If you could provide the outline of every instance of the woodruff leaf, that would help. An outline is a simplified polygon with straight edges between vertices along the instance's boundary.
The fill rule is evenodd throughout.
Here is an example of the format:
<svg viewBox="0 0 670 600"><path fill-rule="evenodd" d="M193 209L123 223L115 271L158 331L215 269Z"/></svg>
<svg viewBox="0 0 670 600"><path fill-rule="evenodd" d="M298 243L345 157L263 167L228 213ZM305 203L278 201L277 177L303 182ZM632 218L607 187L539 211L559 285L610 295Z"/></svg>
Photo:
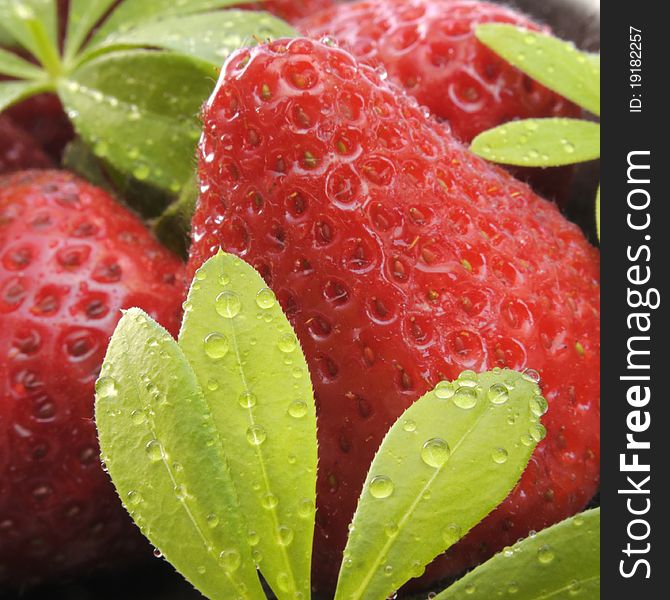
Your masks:
<svg viewBox="0 0 670 600"><path fill-rule="evenodd" d="M204 594L213 599L245 598L254 599L264 598L247 540L247 530L210 410L192 370L176 342L168 333L139 309L131 309L125 313L112 336L96 387L95 414L103 460L124 504L144 534L186 578Z"/></svg>
<svg viewBox="0 0 670 600"><path fill-rule="evenodd" d="M104 54L84 64L68 76L59 86L59 94L78 132L93 149L96 155L137 179L177 193L192 174L194 166L195 145L200 133L199 110L214 86L215 70L202 62L171 53L143 50L129 50Z"/></svg>
<svg viewBox="0 0 670 600"><path fill-rule="evenodd" d="M68 13L67 34L64 46L64 55L67 60L72 59L80 49L86 38L94 26L104 15L116 0L70 0Z"/></svg>
<svg viewBox="0 0 670 600"><path fill-rule="evenodd" d="M600 115L600 61L589 54L580 51L571 43L546 34L531 31L508 24L483 24L476 27L476 35L479 40L507 61L543 85L577 104L596 115Z"/></svg>
<svg viewBox="0 0 670 600"><path fill-rule="evenodd" d="M274 39L280 37L294 37L298 33L283 21L267 13L235 10L228 10L167 17L141 25L125 32L108 36L105 41L105 45L134 45L159 47L199 58L219 67L232 52L245 45L255 45L255 39Z"/></svg>
<svg viewBox="0 0 670 600"><path fill-rule="evenodd" d="M310 597L311 550L314 525L317 453L315 408L309 372L297 338L273 294L256 271L239 258L220 252L198 270L188 295L179 343L192 366L212 411L212 418L224 446L239 499L247 514L255 515L250 525L254 547L262 558L259 567L278 598Z"/></svg>
<svg viewBox="0 0 670 600"><path fill-rule="evenodd" d="M28 79L36 79L44 76L43 71L34 65L15 54L7 51L0 48L0 73L13 77Z"/></svg>
<svg viewBox="0 0 670 600"><path fill-rule="evenodd" d="M527 538L498 554L466 575L437 596L434 600L489 600L499 595L501 589L516 600L562 599L589 600L600 597L600 509L596 508L577 515Z"/></svg>
<svg viewBox="0 0 670 600"><path fill-rule="evenodd" d="M214 10L247 3L253 0L124 0L114 11L93 36L89 46L93 47L105 44L104 39L111 34L126 31L133 27L157 18L164 18L170 16L185 15L200 12Z"/></svg>
<svg viewBox="0 0 670 600"><path fill-rule="evenodd" d="M32 95L39 93L49 88L47 82L33 81L7 81L5 82L0 82L0 111Z"/></svg>
<svg viewBox="0 0 670 600"><path fill-rule="evenodd" d="M544 429L538 420L547 408L531 371L521 374L508 370L496 369L479 375L465 370L454 383L442 382L412 405L389 430L369 470L352 524L339 577L335 600L356 600L364 598L386 598L411 578L421 575L425 566L459 539L490 512L507 496L519 479L537 442L544 438Z"/></svg>
<svg viewBox="0 0 670 600"><path fill-rule="evenodd" d="M597 159L600 154L600 129L599 124L588 121L564 118L546 118L544 119L530 119L510 122L479 134L472 142L470 150L486 159L494 162L513 165L536 167L554 167Z"/></svg>

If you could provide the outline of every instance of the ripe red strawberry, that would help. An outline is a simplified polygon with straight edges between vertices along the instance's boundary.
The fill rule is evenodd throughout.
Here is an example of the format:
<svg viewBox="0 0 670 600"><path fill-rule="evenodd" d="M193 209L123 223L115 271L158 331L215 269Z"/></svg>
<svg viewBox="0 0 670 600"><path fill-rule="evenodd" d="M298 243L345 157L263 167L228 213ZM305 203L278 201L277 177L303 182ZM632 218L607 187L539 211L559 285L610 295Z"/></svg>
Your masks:
<svg viewBox="0 0 670 600"><path fill-rule="evenodd" d="M534 529L539 529L581 509L595 492L599 476L599 257L576 226L566 221L556 208L506 172L475 157L398 88L342 50L316 41L297 39L239 51L225 64L218 84L203 113L204 131L200 147L201 194L193 223L190 274L220 246L252 263L271 285L295 327L310 366L318 405L319 467L315 584L327 595L332 589L347 531L368 465L389 426L412 402L443 378L453 378L463 369L483 370L496 366L538 369L550 409L545 421L549 434L538 448L519 485L501 507L434 567L433 578L455 574Z"/></svg>
<svg viewBox="0 0 670 600"><path fill-rule="evenodd" d="M0 589L8 583L27 583L71 574L136 554L146 547L124 511L106 474L101 470L93 412L94 384L110 337L124 307L141 306L175 334L178 330L183 279L183 264L155 241L139 220L102 191L63 171L24 171L0 177L0 405Z"/></svg>
<svg viewBox="0 0 670 600"><path fill-rule="evenodd" d="M21 169L36 168L47 168L52 166L52 162L45 154L30 135L14 124L9 117L0 114L0 175Z"/></svg>
<svg viewBox="0 0 670 600"><path fill-rule="evenodd" d="M242 5L241 8L248 8L252 10L262 10L267 11L291 23L295 22L302 18L332 6L334 0L267 0L262 3L256 3L249 5Z"/></svg>
<svg viewBox="0 0 670 600"><path fill-rule="evenodd" d="M464 0L364 0L341 4L307 17L297 25L298 29L315 37L330 36L360 60L373 66L380 66L437 117L448 121L455 136L468 144L479 133L512 119L544 117L574 117L580 114L579 108L538 84L496 55L477 40L474 31L477 25L489 22L510 23L534 30L542 28L514 10L497 4ZM554 170L516 170L525 179L532 175L532 182L543 195L568 199L571 168Z"/></svg>

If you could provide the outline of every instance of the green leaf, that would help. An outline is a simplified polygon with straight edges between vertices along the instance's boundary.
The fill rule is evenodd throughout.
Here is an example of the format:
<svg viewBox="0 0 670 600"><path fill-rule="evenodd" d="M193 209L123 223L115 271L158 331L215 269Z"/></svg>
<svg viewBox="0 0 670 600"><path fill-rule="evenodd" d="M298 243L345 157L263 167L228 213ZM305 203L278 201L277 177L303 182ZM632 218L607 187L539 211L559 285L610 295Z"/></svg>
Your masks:
<svg viewBox="0 0 670 600"><path fill-rule="evenodd" d="M0 73L12 77L27 79L36 79L44 77L44 72L39 68L15 54L7 51L0 48Z"/></svg>
<svg viewBox="0 0 670 600"><path fill-rule="evenodd" d="M293 37L297 35L294 29L281 20L267 13L233 10L221 11L168 17L141 25L124 33L112 34L105 40L105 44L111 45L156 47L168 49L205 60L218 67L234 51L243 46L256 44L255 39L273 39L281 37Z"/></svg>
<svg viewBox="0 0 670 600"><path fill-rule="evenodd" d="M176 193L192 174L195 157L195 146L200 133L199 111L202 104L211 92L216 74L212 68L203 63L178 55L155 51L133 50L105 54L81 66L59 85L59 94L78 132L96 153L124 173L142 181Z"/></svg>
<svg viewBox="0 0 670 600"><path fill-rule="evenodd" d="M106 37L112 34L126 31L139 24L149 22L158 18L165 18L171 16L185 15L200 12L214 10L247 3L253 0L126 0L118 6L93 37L90 43L91 47L103 44Z"/></svg>
<svg viewBox="0 0 670 600"><path fill-rule="evenodd" d="M220 252L199 269L189 292L179 343L193 368L212 410L212 418L224 446L241 505L254 517L250 525L255 533L256 549L262 557L259 567L278 598L310 597L310 573L312 540L314 525L317 453L315 405L308 369L297 339L273 294L256 271L239 258Z"/></svg>
<svg viewBox="0 0 670 600"><path fill-rule="evenodd" d="M592 600L600 597L600 509L596 508L574 516L540 532L506 549L472 571L437 596L434 600L489 600L500 595L500 589L516 600Z"/></svg>
<svg viewBox="0 0 670 600"><path fill-rule="evenodd" d="M596 195L596 230L598 233L598 239L600 239L600 186L598 186L598 192Z"/></svg>
<svg viewBox="0 0 670 600"><path fill-rule="evenodd" d="M104 15L116 0L70 0L69 7L67 30L67 34L64 46L64 55L67 60L71 60L79 50L92 29Z"/></svg>
<svg viewBox="0 0 670 600"><path fill-rule="evenodd" d="M24 99L49 89L49 85L45 82L25 81L6 81L0 83L0 112L12 105L19 102Z"/></svg>
<svg viewBox="0 0 670 600"><path fill-rule="evenodd" d="M562 118L547 118L545 119L529 119L509 122L479 134L471 143L471 150L486 159L498 163L534 167L551 167L576 163L597 159L600 154L600 127L597 123L581 120Z"/></svg>
<svg viewBox="0 0 670 600"><path fill-rule="evenodd" d="M351 600L388 597L408 580L421 574L425 566L479 522L507 496L519 479L537 442L544 437L544 429L538 420L546 409L546 402L541 396L532 370L522 374L508 370L496 369L479 375L465 370L454 383L442 382L412 405L389 430L369 470L351 527L338 582L336 600Z"/></svg>
<svg viewBox="0 0 670 600"><path fill-rule="evenodd" d="M55 0L0 0L0 21L3 26L20 45L31 53L53 74L57 74L60 70L60 62L57 46L57 16Z"/></svg>
<svg viewBox="0 0 670 600"><path fill-rule="evenodd" d="M476 27L476 34L479 40L507 61L543 85L577 104L596 115L600 115L600 61L589 54L578 50L573 44L543 33L534 32L508 24L483 24Z"/></svg>
<svg viewBox="0 0 670 600"><path fill-rule="evenodd" d="M264 598L247 541L247 531L210 411L193 372L177 344L166 331L139 309L131 309L125 313L113 334L96 388L95 414L103 460L123 503L144 534L189 581L210 599Z"/></svg>

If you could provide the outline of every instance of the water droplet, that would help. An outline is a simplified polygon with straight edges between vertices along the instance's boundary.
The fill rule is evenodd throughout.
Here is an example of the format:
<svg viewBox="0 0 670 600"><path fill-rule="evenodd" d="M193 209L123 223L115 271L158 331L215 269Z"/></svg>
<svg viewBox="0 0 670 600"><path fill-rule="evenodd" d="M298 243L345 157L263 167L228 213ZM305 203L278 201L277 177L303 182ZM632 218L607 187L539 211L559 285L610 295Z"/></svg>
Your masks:
<svg viewBox="0 0 670 600"><path fill-rule="evenodd" d="M207 523L210 528L215 528L218 526L219 522L219 518L215 514L211 514L207 516Z"/></svg>
<svg viewBox="0 0 670 600"><path fill-rule="evenodd" d="M267 309L272 307L276 303L276 299L273 291L269 288L263 288L256 294L256 302L259 307L263 309Z"/></svg>
<svg viewBox="0 0 670 600"><path fill-rule="evenodd" d="M416 431L416 422L410 419L408 419L403 422L403 430L407 432L412 432Z"/></svg>
<svg viewBox="0 0 670 600"><path fill-rule="evenodd" d="M161 443L157 440L151 440L146 445L145 449L149 458L153 462L157 462L163 459L163 449Z"/></svg>
<svg viewBox="0 0 670 600"><path fill-rule="evenodd" d="M226 318L233 318L241 311L241 301L239 297L235 292L229 291L224 291L217 296L215 302L215 308L218 314Z"/></svg>
<svg viewBox="0 0 670 600"><path fill-rule="evenodd" d="M379 474L372 479L369 485L369 490L371 495L376 498L381 499L389 497L394 492L394 485L390 478Z"/></svg>
<svg viewBox="0 0 670 600"><path fill-rule="evenodd" d="M141 425L147 421L147 416L146 412L140 409L138 409L131 412L131 419L134 425Z"/></svg>
<svg viewBox="0 0 670 600"><path fill-rule="evenodd" d="M388 564L384 567L384 574L387 576L391 576L393 572L393 568L392 565Z"/></svg>
<svg viewBox="0 0 670 600"><path fill-rule="evenodd" d="M252 530L248 532L247 539L249 546L253 547L258 545L260 541L260 537L257 532Z"/></svg>
<svg viewBox="0 0 670 600"><path fill-rule="evenodd" d="M477 373L471 370L463 370L459 375L457 379L462 384L463 381L472 381L477 382L478 378Z"/></svg>
<svg viewBox="0 0 670 600"><path fill-rule="evenodd" d="M561 141L563 148L563 149L566 153L571 154L575 152L575 147L573 143L566 139L561 140Z"/></svg>
<svg viewBox="0 0 670 600"><path fill-rule="evenodd" d="M307 518L312 516L314 511L314 505L313 501L307 498L304 498L299 502L298 507L298 515L303 518Z"/></svg>
<svg viewBox="0 0 670 600"><path fill-rule="evenodd" d="M533 438L528 434L523 434L520 439L521 443L525 446L530 447L533 443Z"/></svg>
<svg viewBox="0 0 670 600"><path fill-rule="evenodd" d="M226 572L231 573L235 571L240 567L241 563L241 557L239 553L236 549L228 549L220 553L219 558L219 563Z"/></svg>
<svg viewBox="0 0 670 600"><path fill-rule="evenodd" d="M278 543L282 546L288 546L292 541L294 537L293 529L287 526L280 526L277 530L277 539Z"/></svg>
<svg viewBox="0 0 670 600"><path fill-rule="evenodd" d="M453 401L456 406L463 409L471 409L477 404L477 391L471 387L459 387L456 391L453 397Z"/></svg>
<svg viewBox="0 0 670 600"><path fill-rule="evenodd" d="M540 395L535 395L530 401L530 408L531 412L534 416L538 418L542 416L546 413L548 408L548 404L545 398Z"/></svg>
<svg viewBox="0 0 670 600"><path fill-rule="evenodd" d="M140 164L133 169L132 173L135 178L139 180L144 180L150 175L150 170L148 166L144 164Z"/></svg>
<svg viewBox="0 0 670 600"><path fill-rule="evenodd" d="M495 448L492 453L492 458L495 463L499 464L503 464L507 461L508 457L508 453L506 449L502 448Z"/></svg>
<svg viewBox="0 0 670 600"><path fill-rule="evenodd" d="M266 440L267 436L266 430L262 426L258 425L251 425L247 430L246 438L249 443L254 446L259 446Z"/></svg>
<svg viewBox="0 0 670 600"><path fill-rule="evenodd" d="M100 399L112 399L117 397L118 393L116 382L113 378L109 377L100 377L97 381L95 386L96 393Z"/></svg>
<svg viewBox="0 0 670 600"><path fill-rule="evenodd" d="M185 500L188 495L188 492L184 484L179 484L175 486L174 491L176 496L178 500L183 501Z"/></svg>
<svg viewBox="0 0 670 600"><path fill-rule="evenodd" d="M201 565L197 567L197 570L200 575L204 575L206 572L206 567Z"/></svg>
<svg viewBox="0 0 670 600"><path fill-rule="evenodd" d="M533 440L538 443L544 439L546 435L546 428L540 423L535 423L530 426L529 433Z"/></svg>
<svg viewBox="0 0 670 600"><path fill-rule="evenodd" d="M437 397L441 399L446 399L451 398L454 394L454 389L451 383L447 381L441 381L435 386L434 392Z"/></svg>
<svg viewBox="0 0 670 600"><path fill-rule="evenodd" d="M201 267L196 271L195 275L195 279L199 281L204 281L207 277L207 273L205 269Z"/></svg>
<svg viewBox="0 0 670 600"><path fill-rule="evenodd" d="M526 369L522 374L523 379L527 381L532 383L539 384L540 380L540 375L537 370L531 369Z"/></svg>
<svg viewBox="0 0 670 600"><path fill-rule="evenodd" d="M509 399L509 392L506 386L499 383L495 383L490 386L487 392L487 396L490 402L495 405L501 405L506 403Z"/></svg>
<svg viewBox="0 0 670 600"><path fill-rule="evenodd" d="M465 589L465 593L469 595L471 595L475 593L476 591L476 587L474 584L470 583L466 585Z"/></svg>
<svg viewBox="0 0 670 600"><path fill-rule="evenodd" d="M154 548L153 553L154 557L157 558L162 558L163 554L162 553L158 548Z"/></svg>
<svg viewBox="0 0 670 600"><path fill-rule="evenodd" d="M296 418L301 418L305 416L308 411L308 407L306 403L300 400L296 400L291 403L288 408L288 413L291 417Z"/></svg>
<svg viewBox="0 0 670 600"><path fill-rule="evenodd" d="M431 467L438 468L442 467L448 459L450 455L450 448L446 441L441 438L433 438L425 442L421 450L421 457L424 463Z"/></svg>
<svg viewBox="0 0 670 600"><path fill-rule="evenodd" d="M442 533L443 539L447 547L454 544L461 538L462 534L462 529L458 524L452 523L444 529Z"/></svg>
<svg viewBox="0 0 670 600"><path fill-rule="evenodd" d="M127 500L128 504L132 506L136 506L142 502L143 498L140 493L131 490L127 494Z"/></svg>
<svg viewBox="0 0 670 600"><path fill-rule="evenodd" d="M207 383L207 389L210 391L215 391L218 389L219 385L217 380L213 378L210 378Z"/></svg>
<svg viewBox="0 0 670 600"><path fill-rule="evenodd" d="M290 579L287 573L281 572L277 577L277 584L280 590L287 593L290 589Z"/></svg>
<svg viewBox="0 0 670 600"><path fill-rule="evenodd" d="M582 587L581 583L577 580L572 580L569 585L568 590L570 595L576 595L581 591Z"/></svg>
<svg viewBox="0 0 670 600"><path fill-rule="evenodd" d="M517 583L513 581L508 584L507 590L508 594L514 594L518 593L519 589L519 587Z"/></svg>
<svg viewBox="0 0 670 600"><path fill-rule="evenodd" d="M282 352L287 353L292 352L297 346L297 341L295 336L291 333L283 333L279 338L278 343L278 347Z"/></svg>
<svg viewBox="0 0 670 600"><path fill-rule="evenodd" d="M238 401L242 408L250 408L254 407L257 403L257 399L256 395L249 391L245 391L240 394Z"/></svg>
<svg viewBox="0 0 670 600"><path fill-rule="evenodd" d="M394 522L389 522L385 527L384 531L389 538L396 536L398 532L398 525Z"/></svg>
<svg viewBox="0 0 670 600"><path fill-rule="evenodd" d="M544 545L538 549L537 556L539 562L545 565L551 563L554 559L554 553L550 546Z"/></svg>
<svg viewBox="0 0 670 600"><path fill-rule="evenodd" d="M213 332L206 336L204 342L204 350L208 357L216 360L224 357L227 353L229 349L229 343L227 337L220 333Z"/></svg>
<svg viewBox="0 0 670 600"><path fill-rule="evenodd" d="M264 508L268 509L272 509L276 507L278 503L278 499L275 495L271 493L266 493L263 497L261 502Z"/></svg>

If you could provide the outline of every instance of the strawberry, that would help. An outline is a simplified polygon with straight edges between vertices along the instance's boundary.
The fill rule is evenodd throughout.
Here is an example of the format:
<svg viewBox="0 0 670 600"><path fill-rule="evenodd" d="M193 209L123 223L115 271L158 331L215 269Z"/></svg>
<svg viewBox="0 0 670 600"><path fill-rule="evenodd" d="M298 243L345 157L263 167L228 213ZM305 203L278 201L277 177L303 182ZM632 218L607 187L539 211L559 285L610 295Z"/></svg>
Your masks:
<svg viewBox="0 0 670 600"><path fill-rule="evenodd" d="M448 121L455 136L468 144L479 133L513 119L544 117L576 117L581 113L579 108L538 84L496 55L477 40L474 32L477 25L489 22L510 23L534 30L543 29L515 10L496 4L463 0L365 0L338 5L309 16L297 24L298 29L315 37L330 36L360 60L375 67L380 66L437 117ZM571 168L544 171L525 169L514 170L523 179L530 179L540 193L566 201L569 190Z"/></svg>
<svg viewBox="0 0 670 600"><path fill-rule="evenodd" d="M291 23L298 21L300 19L324 9L331 7L333 4L333 0L265 0L265 2L248 5L241 5L241 8L256 10L267 11Z"/></svg>
<svg viewBox="0 0 670 600"><path fill-rule="evenodd" d="M358 64L349 53L325 43L296 38L236 52L225 64L214 92L204 109L199 162L201 193L193 222L193 241L188 268L190 274L220 247L237 254L257 268L275 292L297 332L310 367L318 407L319 459L317 530L315 541L315 585L327 596L333 585L350 520L369 464L387 429L403 410L440 380L457 376L464 369L482 371L496 366L539 371L550 408L545 421L548 432L516 489L496 511L432 567L431 579L454 575L534 529L541 528L581 509L596 491L599 477L599 255L576 227L526 185L470 153L399 88L370 67Z"/></svg>
<svg viewBox="0 0 670 600"><path fill-rule="evenodd" d="M178 330L183 279L183 264L155 241L139 220L104 192L67 173L56 171L24 171L0 177L0 395L0 589L9 582L27 584L59 576L67 576L135 554L146 546L131 524L100 464L93 410L94 383L122 307L141 306L174 333Z"/></svg>
<svg viewBox="0 0 670 600"><path fill-rule="evenodd" d="M9 117L0 114L0 175L17 170L31 168L47 168L52 166L51 160L45 154L30 135L13 123Z"/></svg>

